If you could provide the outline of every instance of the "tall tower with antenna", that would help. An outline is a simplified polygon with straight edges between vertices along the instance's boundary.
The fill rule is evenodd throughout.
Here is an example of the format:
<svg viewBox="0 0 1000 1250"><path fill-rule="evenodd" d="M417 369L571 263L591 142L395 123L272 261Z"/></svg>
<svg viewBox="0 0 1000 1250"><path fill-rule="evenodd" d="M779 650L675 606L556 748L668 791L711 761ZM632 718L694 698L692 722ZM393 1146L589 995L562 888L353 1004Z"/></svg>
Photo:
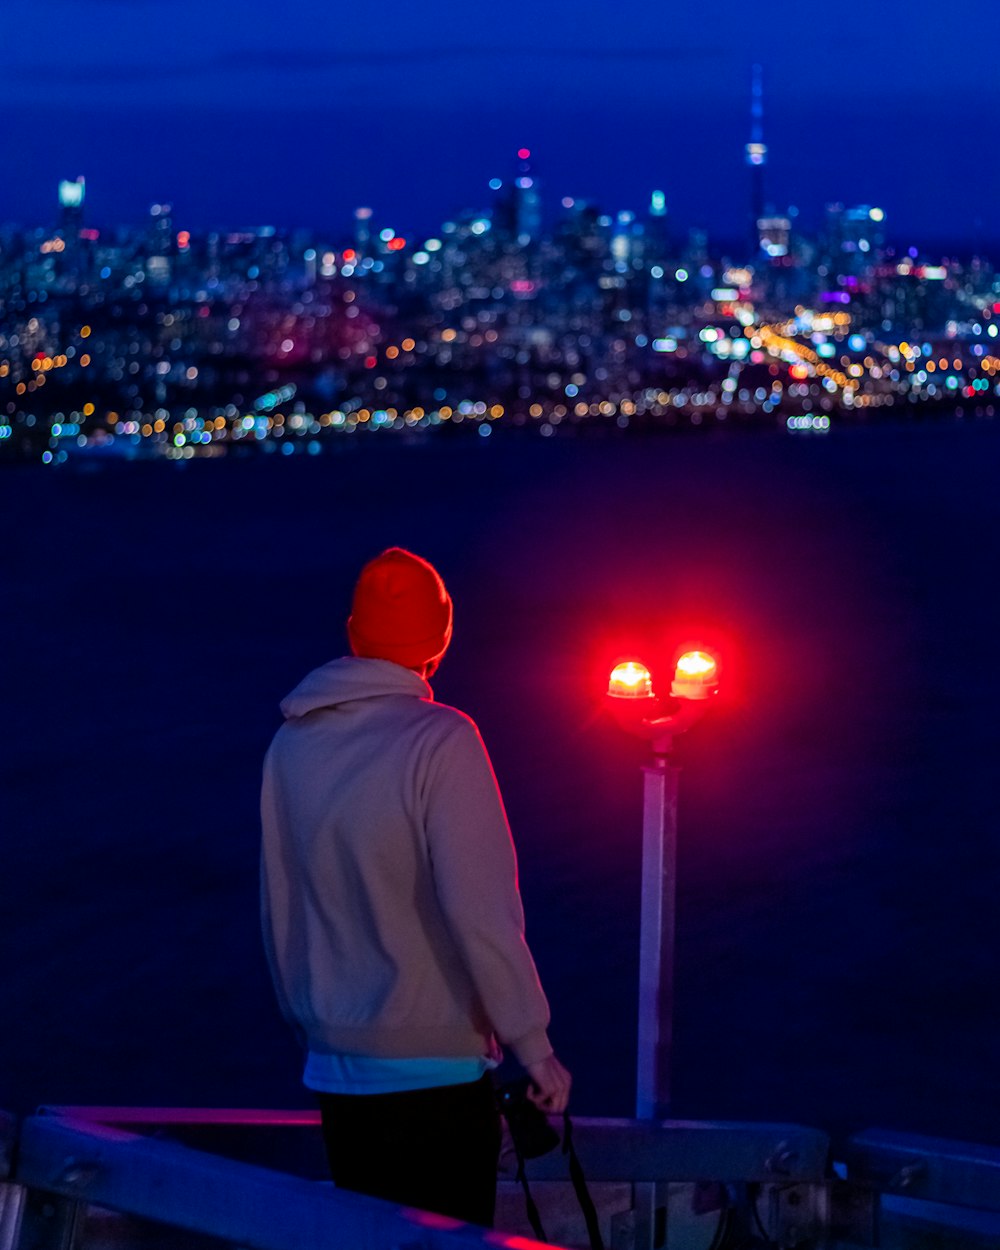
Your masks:
<svg viewBox="0 0 1000 1250"><path fill-rule="evenodd" d="M764 170L767 159L767 147L763 139L763 81L761 64L754 64L752 73L750 141L745 146L746 162L750 168L751 184L752 234L754 250L758 247L758 222L764 215Z"/></svg>

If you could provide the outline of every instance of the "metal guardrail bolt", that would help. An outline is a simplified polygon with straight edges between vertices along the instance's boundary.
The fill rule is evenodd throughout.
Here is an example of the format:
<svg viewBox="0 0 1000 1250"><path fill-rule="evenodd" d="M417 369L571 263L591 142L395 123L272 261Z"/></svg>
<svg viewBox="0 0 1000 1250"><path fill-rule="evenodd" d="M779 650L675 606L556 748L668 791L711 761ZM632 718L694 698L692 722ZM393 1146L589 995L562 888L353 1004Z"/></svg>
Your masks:
<svg viewBox="0 0 1000 1250"><path fill-rule="evenodd" d="M780 1142L773 1153L765 1161L765 1167L768 1171L778 1175L789 1175L792 1169L791 1165L799 1156L799 1151L787 1142Z"/></svg>
<svg viewBox="0 0 1000 1250"><path fill-rule="evenodd" d="M903 1167L888 1181L888 1189L906 1189L911 1187L917 1180L925 1178L928 1172L927 1162L920 1161Z"/></svg>
<svg viewBox="0 0 1000 1250"><path fill-rule="evenodd" d="M91 1183L101 1169L97 1163L85 1160L80 1160L70 1155L64 1161L64 1167L58 1178L58 1183L72 1188L82 1188Z"/></svg>

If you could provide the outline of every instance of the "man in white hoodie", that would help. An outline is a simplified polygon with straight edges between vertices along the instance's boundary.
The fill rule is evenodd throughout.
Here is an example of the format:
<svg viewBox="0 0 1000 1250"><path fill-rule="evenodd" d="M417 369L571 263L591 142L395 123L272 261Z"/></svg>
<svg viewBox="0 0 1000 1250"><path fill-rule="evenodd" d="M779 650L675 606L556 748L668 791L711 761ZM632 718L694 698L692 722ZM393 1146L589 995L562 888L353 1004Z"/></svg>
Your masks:
<svg viewBox="0 0 1000 1250"><path fill-rule="evenodd" d="M264 940L280 1006L307 1051L304 1081L318 1095L331 1170L337 1185L484 1225L493 1221L500 1130L489 1076L504 1044L526 1068L538 1106L556 1114L566 1109L571 1080L547 1041L548 1007L525 941L514 849L497 783L477 727L464 713L434 702L428 682L452 638L452 602L436 569L410 552L394 547L366 565L356 586L348 631L352 654L315 669L281 704L285 719L266 756L262 796L262 903Z"/></svg>

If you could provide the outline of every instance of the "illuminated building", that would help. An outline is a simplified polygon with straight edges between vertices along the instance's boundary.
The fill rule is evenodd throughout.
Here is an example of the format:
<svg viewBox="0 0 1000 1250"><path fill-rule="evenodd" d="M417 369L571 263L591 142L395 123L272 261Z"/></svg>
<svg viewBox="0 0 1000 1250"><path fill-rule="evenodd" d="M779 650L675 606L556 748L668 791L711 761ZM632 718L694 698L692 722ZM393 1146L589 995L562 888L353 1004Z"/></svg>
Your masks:
<svg viewBox="0 0 1000 1250"><path fill-rule="evenodd" d="M167 203L156 203L151 206L148 233L148 253L145 264L147 278L154 285L162 288L169 284L172 274L172 206Z"/></svg>
<svg viewBox="0 0 1000 1250"><path fill-rule="evenodd" d="M651 194L649 213L651 219L664 219L667 213L666 200L664 192L660 190L654 190Z"/></svg>
<svg viewBox="0 0 1000 1250"><path fill-rule="evenodd" d="M751 210L754 229L753 240L755 249L758 245L757 224L765 215L764 196L764 170L767 159L767 147L763 139L763 96L762 67L758 64L753 66L751 98L751 118L750 139L745 148L745 158L750 170L751 188Z"/></svg>
<svg viewBox="0 0 1000 1250"><path fill-rule="evenodd" d="M767 256L771 258L780 258L788 255L790 250L791 221L789 217L775 215L763 216L757 220L758 239L760 250Z"/></svg>
<svg viewBox="0 0 1000 1250"><path fill-rule="evenodd" d="M881 257L885 244L885 225L886 215L883 209L866 205L845 209L844 205L838 203L826 205L825 245L831 259L839 266L849 272L857 272L877 262Z"/></svg>
<svg viewBox="0 0 1000 1250"><path fill-rule="evenodd" d="M877 259L884 248L885 240L885 213L881 208L864 205L846 211L844 215L844 227L842 239L842 250L847 253L858 252L870 263Z"/></svg>
<svg viewBox="0 0 1000 1250"><path fill-rule="evenodd" d="M541 235L542 217L542 204L538 180L532 169L530 162L531 152L526 148L520 148L517 153L519 162L518 173L514 181L514 223L517 240L522 246L537 242Z"/></svg>
<svg viewBox="0 0 1000 1250"><path fill-rule="evenodd" d="M714 282L714 278L710 273L707 277L703 271L710 268L707 234L702 230L693 227L688 233L688 241L681 257L682 271L687 275L683 281L688 282L691 291L707 292Z"/></svg>
<svg viewBox="0 0 1000 1250"><path fill-rule="evenodd" d="M82 175L72 180L64 179L59 182L58 197L60 208L60 228L67 242L75 242L83 225L83 207L85 199L85 179Z"/></svg>
<svg viewBox="0 0 1000 1250"><path fill-rule="evenodd" d="M654 190L651 195L646 224L646 236L645 259L653 265L663 263L669 254L669 240L668 213L665 194L660 190Z"/></svg>
<svg viewBox="0 0 1000 1250"><path fill-rule="evenodd" d="M150 219L149 229L150 251L154 254L162 256L170 256L172 249L172 205L168 203L156 203L151 206L149 211Z"/></svg>
<svg viewBox="0 0 1000 1250"><path fill-rule="evenodd" d="M576 198L568 198L562 202L567 214L560 225L557 238L560 244L566 251L568 261L574 270L588 269L607 257L609 245L606 228L601 225L601 215L598 209L587 200Z"/></svg>
<svg viewBox="0 0 1000 1250"><path fill-rule="evenodd" d="M368 255L370 251L371 235L371 221L373 214L371 207L358 207L354 213L354 240L355 248L359 255L363 257Z"/></svg>
<svg viewBox="0 0 1000 1250"><path fill-rule="evenodd" d="M621 266L627 269L631 264L637 251L638 231L642 228L637 226L634 213L628 210L618 212L616 217L611 242L611 255L617 267Z"/></svg>

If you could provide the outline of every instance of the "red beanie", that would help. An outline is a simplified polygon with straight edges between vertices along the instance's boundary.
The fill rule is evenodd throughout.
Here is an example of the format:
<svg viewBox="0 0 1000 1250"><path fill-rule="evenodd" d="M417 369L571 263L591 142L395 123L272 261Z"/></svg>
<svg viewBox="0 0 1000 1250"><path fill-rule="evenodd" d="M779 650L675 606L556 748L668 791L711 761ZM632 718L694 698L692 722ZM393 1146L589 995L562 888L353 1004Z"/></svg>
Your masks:
<svg viewBox="0 0 1000 1250"><path fill-rule="evenodd" d="M348 636L353 653L358 657L386 659L414 670L440 658L450 642L452 633L452 602L440 576L431 564L407 550L395 547L387 550L363 567L354 592L352 613L347 622Z"/></svg>

